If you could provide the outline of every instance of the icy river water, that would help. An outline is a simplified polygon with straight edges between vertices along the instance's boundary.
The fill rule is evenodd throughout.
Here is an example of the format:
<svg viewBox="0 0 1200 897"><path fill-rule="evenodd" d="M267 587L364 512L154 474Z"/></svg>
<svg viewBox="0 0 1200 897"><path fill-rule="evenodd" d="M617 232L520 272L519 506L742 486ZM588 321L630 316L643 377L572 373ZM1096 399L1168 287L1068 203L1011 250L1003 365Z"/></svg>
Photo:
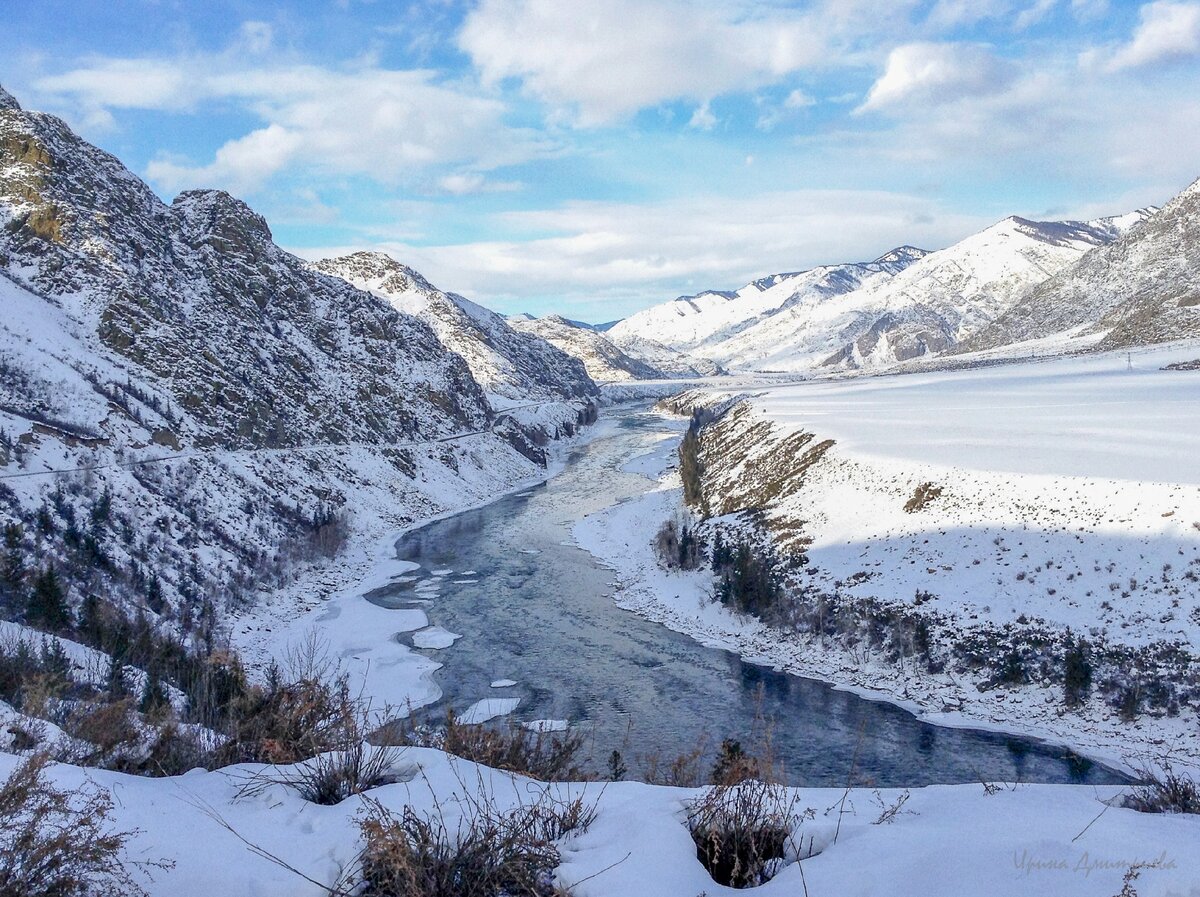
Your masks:
<svg viewBox="0 0 1200 897"><path fill-rule="evenodd" d="M604 770L611 750L620 750L631 768L653 752L669 758L689 750L704 737L710 746L727 737L745 739L760 718L773 719L773 746L793 785L842 785L853 762L856 780L884 787L987 781L1098 783L1124 781L1114 772L1061 750L1017 737L926 724L902 709L837 690L826 684L743 662L733 653L709 647L615 606L610 572L571 542L571 526L583 516L645 492L649 480L620 468L662 443L667 425L660 416L640 411L618 411L605 425L606 432L572 453L565 469L543 485L409 532L397 545L399 556L422 565L411 580L372 594L371 600L386 607L422 607L433 624L462 637L446 648L421 648L444 666L434 675L444 697L431 713L448 705L460 712L482 699L521 699L513 716L519 720L568 720L588 733L587 749L598 772Z"/></svg>

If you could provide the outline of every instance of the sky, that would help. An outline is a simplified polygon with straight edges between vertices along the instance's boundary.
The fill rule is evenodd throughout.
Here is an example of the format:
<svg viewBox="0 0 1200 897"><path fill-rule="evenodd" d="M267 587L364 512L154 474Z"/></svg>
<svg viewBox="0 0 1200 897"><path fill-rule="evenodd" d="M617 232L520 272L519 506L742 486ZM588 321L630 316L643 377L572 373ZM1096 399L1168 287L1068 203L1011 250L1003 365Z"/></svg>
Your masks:
<svg viewBox="0 0 1200 897"><path fill-rule="evenodd" d="M732 289L766 274L876 257L898 245L941 248L1012 213L1034 218L1088 218L1163 202L1200 175L1200 0L814 0L806 3L732 0L296 0L272 4L247 0L1 0L0 83L28 108L59 114L84 137L115 154L168 201L185 188L220 187L244 199L268 219L278 243L308 259L377 248L420 270L435 284L507 312L557 313L594 322L616 319L648 305L705 289Z"/></svg>

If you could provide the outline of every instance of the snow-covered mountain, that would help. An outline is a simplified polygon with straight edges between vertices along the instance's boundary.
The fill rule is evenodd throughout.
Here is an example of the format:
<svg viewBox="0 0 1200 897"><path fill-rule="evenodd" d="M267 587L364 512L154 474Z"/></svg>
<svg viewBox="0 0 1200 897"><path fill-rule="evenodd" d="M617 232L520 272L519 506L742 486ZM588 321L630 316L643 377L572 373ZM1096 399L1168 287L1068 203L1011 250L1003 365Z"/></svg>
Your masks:
<svg viewBox="0 0 1200 897"><path fill-rule="evenodd" d="M604 333L589 325L557 315L535 318L529 315L514 315L507 320L519 331L540 337L582 362L593 380L613 382L703 377L723 373L719 366L707 360L692 358L668 346L634 335L618 335L612 332Z"/></svg>
<svg viewBox="0 0 1200 897"><path fill-rule="evenodd" d="M926 251L905 245L872 262L824 266L800 272L777 274L756 280L736 291L707 291L653 306L619 322L608 332L616 340L639 336L677 349L717 358L723 356L717 346L766 317L787 307L815 302L856 289L869 279L879 275L893 275L924 256Z"/></svg>
<svg viewBox="0 0 1200 897"><path fill-rule="evenodd" d="M581 362L535 334L514 330L503 317L458 295L438 290L417 272L380 252L359 252L347 256L317 261L312 268L339 277L390 302L398 310L418 317L430 325L444 346L465 360L476 380L491 394L512 401L595 396L598 391Z"/></svg>
<svg viewBox="0 0 1200 897"><path fill-rule="evenodd" d="M869 264L820 268L798 275L779 275L750 285L733 294L705 294L703 303L694 298L658 306L618 324L614 331L633 332L644 326L648 334L677 348L685 347L733 368L800 370L816 366L879 366L943 353L999 318L1033 286L1068 267L1090 250L1108 244L1151 212L1143 210L1125 216L1086 222L1037 222L1012 216L943 250L929 253L905 247Z"/></svg>
<svg viewBox="0 0 1200 897"><path fill-rule="evenodd" d="M319 271L274 244L266 220L223 191L190 190L166 205L117 159L80 139L59 118L24 110L0 89L0 469L0 515L24 528L18 540L30 566L54 565L74 607L88 590L122 612L144 611L156 625L186 633L205 605L210 628L227 602L233 607L280 586L338 548L345 534L371 535L481 500L539 475L547 440L572 432L595 411L586 397L498 415L462 357L446 349L428 324L344 280ZM591 385L574 364L548 352L568 378L560 394L587 393Z"/></svg>
<svg viewBox="0 0 1200 897"><path fill-rule="evenodd" d="M636 335L607 333L606 336L623 351L637 359L649 364L662 374L664 378L689 378L718 376L726 372L721 366L709 359L680 352L666 345Z"/></svg>
<svg viewBox="0 0 1200 897"><path fill-rule="evenodd" d="M958 348L962 351L982 350L1057 335L1084 337L1083 343L1101 348L1114 348L1163 342L1200 334L1200 179L1157 212L1110 244L1091 252L1033 289L996 321Z"/></svg>

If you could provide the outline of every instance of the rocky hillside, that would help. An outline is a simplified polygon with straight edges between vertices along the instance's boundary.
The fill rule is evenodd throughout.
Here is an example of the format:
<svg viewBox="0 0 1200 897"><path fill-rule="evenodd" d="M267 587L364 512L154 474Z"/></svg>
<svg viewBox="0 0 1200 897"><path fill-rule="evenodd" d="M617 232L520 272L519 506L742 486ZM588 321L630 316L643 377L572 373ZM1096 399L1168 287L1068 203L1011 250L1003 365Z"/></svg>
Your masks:
<svg viewBox="0 0 1200 897"><path fill-rule="evenodd" d="M581 361L594 381L619 382L638 380L652 380L707 376L720 372L717 366L702 362L698 363L669 347L646 340L630 339L619 343L607 334L585 324L556 315L534 318L528 315L517 315L508 319L512 326L521 332L538 336Z"/></svg>
<svg viewBox="0 0 1200 897"><path fill-rule="evenodd" d="M569 399L593 396L598 392L581 362L535 334L517 331L501 316L458 295L438 290L417 272L380 252L359 252L347 256L319 261L312 265L315 270L338 277L389 302L397 309L427 322L445 347L464 359L475 378L489 394L511 401Z"/></svg>
<svg viewBox="0 0 1200 897"><path fill-rule="evenodd" d="M683 353L661 343L631 334L608 334L606 335L616 346L629 355L652 366L666 379L690 378L720 376L725 373L724 369L714 361L695 355Z"/></svg>
<svg viewBox="0 0 1200 897"><path fill-rule="evenodd" d="M1091 252L1029 292L1005 314L960 347L959 351L990 349L1018 342L1058 335L1082 337L1080 344L1111 348L1151 344L1200 334L1200 181L1196 182L1155 214L1110 244Z"/></svg>
<svg viewBox="0 0 1200 897"><path fill-rule="evenodd" d="M202 624L209 636L227 611L252 604L346 548L413 521L472 503L538 475L547 440L572 432L594 412L586 400L498 415L462 357L447 350L428 324L338 277L316 270L274 244L267 223L242 202L220 191L186 191L168 206L114 157L81 140L58 118L23 110L12 97L0 91L0 395L0 505L10 556L23 558L17 581L0 583L0 613L23 620L32 580L52 574L71 618L97 599L113 614L143 613L152 626L188 637ZM577 379L565 392L591 388L573 364L551 355Z"/></svg>

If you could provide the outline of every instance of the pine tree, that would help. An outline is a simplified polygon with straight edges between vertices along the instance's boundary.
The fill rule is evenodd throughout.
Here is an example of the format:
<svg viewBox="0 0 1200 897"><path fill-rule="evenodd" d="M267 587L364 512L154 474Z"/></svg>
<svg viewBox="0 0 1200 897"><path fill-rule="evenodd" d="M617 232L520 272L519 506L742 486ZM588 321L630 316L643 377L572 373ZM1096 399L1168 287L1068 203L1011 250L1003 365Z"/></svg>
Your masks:
<svg viewBox="0 0 1200 897"><path fill-rule="evenodd" d="M9 522L4 529L4 549L3 556L0 560L0 604L7 606L11 611L24 605L22 594L25 586L26 571L22 547L23 529L19 523Z"/></svg>
<svg viewBox="0 0 1200 897"><path fill-rule="evenodd" d="M1064 701L1068 707L1077 707L1083 704L1090 694L1092 682L1092 667L1089 656L1088 645L1085 639L1081 638L1067 649L1064 659Z"/></svg>
<svg viewBox="0 0 1200 897"><path fill-rule="evenodd" d="M111 658L107 679L107 691L111 700L116 700L126 696L128 692L125 675L125 665L115 653Z"/></svg>
<svg viewBox="0 0 1200 897"><path fill-rule="evenodd" d="M55 631L66 628L71 622L70 611L66 602L65 593L54 565L50 565L35 578L27 609L26 618L31 623Z"/></svg>
<svg viewBox="0 0 1200 897"><path fill-rule="evenodd" d="M139 705L139 710L143 713L154 715L169 706L169 700L162 680L155 669L148 673L142 696Z"/></svg>

